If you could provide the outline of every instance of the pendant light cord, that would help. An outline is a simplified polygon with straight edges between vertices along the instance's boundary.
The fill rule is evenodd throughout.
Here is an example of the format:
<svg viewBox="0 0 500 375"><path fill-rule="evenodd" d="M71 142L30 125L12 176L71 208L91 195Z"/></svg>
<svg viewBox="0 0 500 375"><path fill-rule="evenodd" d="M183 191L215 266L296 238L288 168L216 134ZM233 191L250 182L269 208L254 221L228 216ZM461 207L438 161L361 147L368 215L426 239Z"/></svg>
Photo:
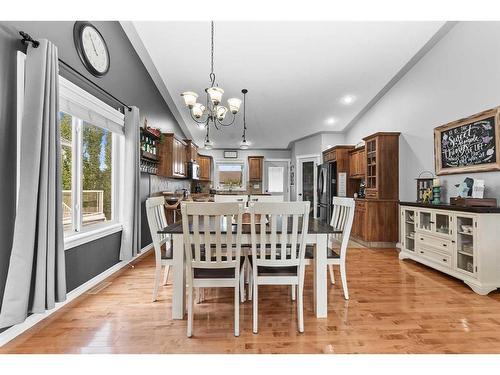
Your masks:
<svg viewBox="0 0 500 375"><path fill-rule="evenodd" d="M211 87L214 87L215 83L214 63L214 21L211 21L211 74L210 72Z"/></svg>
<svg viewBox="0 0 500 375"><path fill-rule="evenodd" d="M243 93L244 98L243 105L243 125L244 123L243 137L242 137L244 142L246 142L246 93Z"/></svg>

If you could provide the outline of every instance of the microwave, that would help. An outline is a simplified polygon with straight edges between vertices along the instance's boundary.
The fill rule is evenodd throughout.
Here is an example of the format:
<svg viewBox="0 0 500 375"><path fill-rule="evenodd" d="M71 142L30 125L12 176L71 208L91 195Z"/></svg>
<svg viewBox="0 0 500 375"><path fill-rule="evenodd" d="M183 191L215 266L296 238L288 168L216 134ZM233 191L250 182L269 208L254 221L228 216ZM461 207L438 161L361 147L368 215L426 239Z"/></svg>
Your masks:
<svg viewBox="0 0 500 375"><path fill-rule="evenodd" d="M195 162L189 162L188 167L188 178L195 180L198 180L200 177L200 165Z"/></svg>

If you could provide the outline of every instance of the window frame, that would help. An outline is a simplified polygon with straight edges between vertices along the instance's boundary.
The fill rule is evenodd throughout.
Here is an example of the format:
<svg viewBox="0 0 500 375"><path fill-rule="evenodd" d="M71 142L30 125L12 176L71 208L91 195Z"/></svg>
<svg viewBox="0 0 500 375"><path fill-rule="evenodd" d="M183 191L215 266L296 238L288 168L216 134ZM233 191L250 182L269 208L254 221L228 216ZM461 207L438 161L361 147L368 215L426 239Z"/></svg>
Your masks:
<svg viewBox="0 0 500 375"><path fill-rule="evenodd" d="M243 160L216 160L214 164L214 183L218 190L225 191L246 191L247 187L247 178L248 180L247 171L247 163ZM218 169L220 165L242 165L242 187L230 189L226 187L222 187L220 184L219 175L219 169Z"/></svg>
<svg viewBox="0 0 500 375"><path fill-rule="evenodd" d="M123 198L120 193L120 184L123 178L123 161L125 145L124 128L124 115L120 112L63 77L59 76L59 99L60 107L58 111L66 113L72 117L72 194L72 204L74 208L78 200L79 206L77 210L73 209L72 226L73 230L64 232L64 249L67 250L115 233L122 231L123 227L120 203ZM79 218L75 221L76 210L81 217L82 185L82 177L83 173L82 164L83 157L82 152L82 128L84 120L91 125L110 130L112 137L111 187L112 213L111 220L83 227ZM16 207L19 194L20 163L21 149L20 145L25 85L25 65L26 55L18 50L17 57L17 106L16 110L17 116L16 126L17 130L17 172ZM90 118L84 119L66 108L62 109L61 103L62 99L73 103L81 109L87 110ZM80 223L79 231L74 231L76 222ZM93 122L94 117L98 123Z"/></svg>

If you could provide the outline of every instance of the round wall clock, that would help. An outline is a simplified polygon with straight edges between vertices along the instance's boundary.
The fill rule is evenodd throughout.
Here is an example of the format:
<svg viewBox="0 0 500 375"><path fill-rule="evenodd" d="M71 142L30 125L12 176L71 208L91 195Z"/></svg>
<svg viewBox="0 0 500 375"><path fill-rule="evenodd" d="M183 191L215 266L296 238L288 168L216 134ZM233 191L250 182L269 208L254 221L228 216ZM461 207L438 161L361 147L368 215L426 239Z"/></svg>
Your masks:
<svg viewBox="0 0 500 375"><path fill-rule="evenodd" d="M110 58L108 49L105 40L97 29L91 23L79 21L74 23L73 34L75 47L82 62L88 71L96 77L102 77L108 72L110 65Z"/></svg>

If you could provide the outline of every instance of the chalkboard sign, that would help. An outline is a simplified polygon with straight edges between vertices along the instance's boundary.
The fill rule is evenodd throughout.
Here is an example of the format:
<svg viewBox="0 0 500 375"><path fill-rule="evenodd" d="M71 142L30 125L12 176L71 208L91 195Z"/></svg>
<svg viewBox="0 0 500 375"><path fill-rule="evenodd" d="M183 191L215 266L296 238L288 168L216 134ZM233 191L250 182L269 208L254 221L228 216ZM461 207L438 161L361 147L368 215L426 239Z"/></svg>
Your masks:
<svg viewBox="0 0 500 375"><path fill-rule="evenodd" d="M479 114L443 125L435 129L434 133L435 139L435 148L436 174L440 175L445 174L472 172L477 172L500 169L500 154L498 150L499 144L499 108L494 109L482 112Z"/></svg>

